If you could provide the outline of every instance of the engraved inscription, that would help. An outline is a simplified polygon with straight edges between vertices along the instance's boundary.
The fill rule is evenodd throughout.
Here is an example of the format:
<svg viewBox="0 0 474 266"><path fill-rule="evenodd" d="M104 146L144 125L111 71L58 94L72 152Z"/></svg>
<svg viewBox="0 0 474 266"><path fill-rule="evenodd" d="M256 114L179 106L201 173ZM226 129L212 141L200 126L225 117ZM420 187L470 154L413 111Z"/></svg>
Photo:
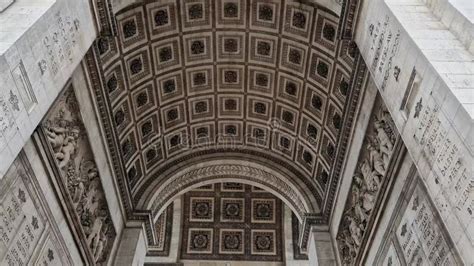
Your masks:
<svg viewBox="0 0 474 266"><path fill-rule="evenodd" d="M419 184L415 189L399 224L396 231L396 236L401 248L405 261L410 265L454 265L454 258L448 243L448 237L443 228L440 222L435 215L435 210L424 191L423 191Z"/></svg>
<svg viewBox="0 0 474 266"><path fill-rule="evenodd" d="M80 26L80 20L77 18L73 18L69 16L64 16L59 12L55 14L54 19L55 23L51 27L49 33L44 37L42 41L46 56L37 63L43 75L48 69L53 77L56 75L61 67L68 63L72 62L73 58L73 49L77 44L77 36Z"/></svg>
<svg viewBox="0 0 474 266"><path fill-rule="evenodd" d="M26 265L31 263L30 261L39 245L46 245L39 240L45 235L49 235L49 239L57 245L50 248L56 255L56 265L70 265L69 261L65 260L65 252L56 235L52 231L52 225L48 219L46 213L46 207L42 206L37 193L33 186L29 176L26 175L26 169L18 158L12 165L5 176L0 181L0 265Z"/></svg>

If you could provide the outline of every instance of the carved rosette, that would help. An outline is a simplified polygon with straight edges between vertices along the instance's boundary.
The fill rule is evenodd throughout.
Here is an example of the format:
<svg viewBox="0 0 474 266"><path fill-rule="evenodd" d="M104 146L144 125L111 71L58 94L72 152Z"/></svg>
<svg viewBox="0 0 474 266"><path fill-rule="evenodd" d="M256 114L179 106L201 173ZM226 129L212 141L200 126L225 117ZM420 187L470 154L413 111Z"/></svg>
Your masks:
<svg viewBox="0 0 474 266"><path fill-rule="evenodd" d="M53 166L56 170L58 182L62 193L67 202L65 206L76 220L73 224L78 225L76 229L79 233L79 237L86 240L82 242L90 260L100 265L107 262L116 234L111 218L98 170L94 159L89 141L80 114L80 110L71 85L58 99L42 123L42 133L47 147L46 151Z"/></svg>
<svg viewBox="0 0 474 266"><path fill-rule="evenodd" d="M392 159L398 134L394 123L382 100L378 97L374 106L361 151L358 161L358 165L352 179L351 187L340 224L337 236L337 240L341 261L345 265L352 265L356 263L356 259L364 241L367 230L369 228L379 201L389 179L388 170L394 163Z"/></svg>

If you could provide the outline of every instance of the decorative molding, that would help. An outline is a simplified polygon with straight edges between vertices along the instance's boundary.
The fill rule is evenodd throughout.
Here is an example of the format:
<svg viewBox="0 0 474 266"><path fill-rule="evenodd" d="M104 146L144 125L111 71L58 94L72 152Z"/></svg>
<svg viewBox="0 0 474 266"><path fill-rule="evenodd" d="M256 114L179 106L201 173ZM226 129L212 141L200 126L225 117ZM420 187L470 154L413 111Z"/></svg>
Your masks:
<svg viewBox="0 0 474 266"><path fill-rule="evenodd" d="M97 56L95 55L95 51L92 47L86 54L84 59L85 71L90 78L91 86L91 92L95 99L99 112L98 116L101 120L101 123L104 128L105 134L104 139L111 157L113 173L117 182L124 209L128 219L133 220L143 220L147 218L141 215L133 216L133 204L131 200L130 192L121 161L119 149L115 141L115 132L112 126L111 118L107 115L110 111L110 103L107 97L104 97L104 91L102 90L103 74L98 66Z"/></svg>
<svg viewBox="0 0 474 266"><path fill-rule="evenodd" d="M290 202L300 217L302 217L307 210L302 206L308 205L303 203L298 193L290 186L282 180L274 175L261 169L255 168L250 166L246 166L234 164L222 164L220 165L206 166L188 171L181 175L176 177L159 190L154 202L151 205L151 211L155 214L162 208L164 204L170 200L181 191L190 186L210 180L218 178L239 178L261 184L267 186L276 191Z"/></svg>
<svg viewBox="0 0 474 266"><path fill-rule="evenodd" d="M338 147L335 164L331 173L331 182L327 197L328 197L324 212L326 221L328 221L334 207L333 205L336 192L340 181L340 177L342 174L343 166L347 156L347 152L353 132L357 109L360 104L360 100L359 100L365 91L369 78L369 72L365 63L357 48L355 67L351 79L351 90L350 99L346 103L344 118L344 127L338 139L339 144Z"/></svg>
<svg viewBox="0 0 474 266"><path fill-rule="evenodd" d="M313 226L318 225L324 224L325 220L321 219L321 217L317 216L319 215L308 213L304 215L304 217L303 222L301 227L301 231L299 236L299 240L298 244L302 252L306 252L308 251L308 247L310 235Z"/></svg>
<svg viewBox="0 0 474 266"><path fill-rule="evenodd" d="M93 13L95 18L95 23L98 32L100 36L116 36L117 34L116 25L114 17L112 5L111 2L114 0L90 0L92 8Z"/></svg>
<svg viewBox="0 0 474 266"><path fill-rule="evenodd" d="M148 244L148 249L147 256L169 256L170 251L170 247L173 227L179 226L174 224L173 218L174 210L174 203L171 203L160 215L154 223L154 241L153 245Z"/></svg>
<svg viewBox="0 0 474 266"><path fill-rule="evenodd" d="M339 22L339 30L338 34L340 39L347 40L352 40L355 34L359 13L360 3L361 5L362 0L342 0L342 18Z"/></svg>
<svg viewBox="0 0 474 266"><path fill-rule="evenodd" d="M140 185L141 189L134 192L134 194L139 196L135 197L134 204L138 205L139 201L143 201L143 196L153 183L157 180L161 182L166 182L173 174L177 165L193 165L199 163L203 164L223 158L224 154L226 155L225 159L232 160L244 163L249 162L255 162L264 167L272 166L276 170L280 169L283 176L288 176L288 179L296 178L304 174L292 165L284 161L272 156L267 153L252 149L230 148L224 148L210 149L201 149L197 151L193 151L175 159L167 161L163 166L157 169L160 175L148 180ZM311 208L310 212L316 212L321 207L316 204L321 201L321 197L316 193L308 195L307 193L314 192L315 187L312 186L307 179L302 178L293 183L299 184L302 196Z"/></svg>
<svg viewBox="0 0 474 266"><path fill-rule="evenodd" d="M291 215L292 240L293 238L293 256L295 260L308 260L308 256L302 250L299 243L300 231L301 230L299 221L295 214L293 212Z"/></svg>

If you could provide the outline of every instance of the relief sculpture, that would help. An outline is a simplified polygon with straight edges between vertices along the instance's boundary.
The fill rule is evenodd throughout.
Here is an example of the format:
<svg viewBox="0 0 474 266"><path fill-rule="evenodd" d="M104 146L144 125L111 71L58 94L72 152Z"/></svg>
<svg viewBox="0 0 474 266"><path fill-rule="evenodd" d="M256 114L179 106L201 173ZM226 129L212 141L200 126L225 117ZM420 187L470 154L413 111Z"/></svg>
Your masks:
<svg viewBox="0 0 474 266"><path fill-rule="evenodd" d="M356 258L360 249L363 244L365 234L371 220L372 214L377 202L378 196L383 184L385 183L388 169L394 149L397 135L394 123L390 115L383 104L380 99L376 102L372 116L371 121L367 130L362 151L359 158L359 164L353 176L350 193L346 204L345 209L337 237L339 250L343 264L351 265L355 263Z"/></svg>
<svg viewBox="0 0 474 266"><path fill-rule="evenodd" d="M51 111L47 118L42 124L44 135L58 169L62 183L66 191L66 197L71 201L67 208L73 208L81 225L81 230L84 234L90 255L97 264L105 263L110 252L116 234L112 222L101 183L99 174L91 150L87 135L82 123L79 107L71 87L62 95Z"/></svg>

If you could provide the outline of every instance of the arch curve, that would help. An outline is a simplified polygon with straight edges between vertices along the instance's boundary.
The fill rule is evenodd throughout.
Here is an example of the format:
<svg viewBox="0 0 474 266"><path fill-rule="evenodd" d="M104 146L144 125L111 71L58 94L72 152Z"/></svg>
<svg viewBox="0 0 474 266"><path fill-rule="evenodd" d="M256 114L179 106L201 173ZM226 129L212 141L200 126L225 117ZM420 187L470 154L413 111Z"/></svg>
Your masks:
<svg viewBox="0 0 474 266"><path fill-rule="evenodd" d="M262 164L258 162L253 162L242 159L223 159L215 158L204 162L196 162L176 171L170 173L165 177L163 182L153 182L146 190L138 204L137 208L151 210L153 218L159 215L174 198L198 186L219 182L240 182L245 184L256 185L270 192L279 198L288 205L301 221L305 213L320 213L320 209L314 197L307 188L293 181L297 180L296 176L291 176L276 169Z"/></svg>

